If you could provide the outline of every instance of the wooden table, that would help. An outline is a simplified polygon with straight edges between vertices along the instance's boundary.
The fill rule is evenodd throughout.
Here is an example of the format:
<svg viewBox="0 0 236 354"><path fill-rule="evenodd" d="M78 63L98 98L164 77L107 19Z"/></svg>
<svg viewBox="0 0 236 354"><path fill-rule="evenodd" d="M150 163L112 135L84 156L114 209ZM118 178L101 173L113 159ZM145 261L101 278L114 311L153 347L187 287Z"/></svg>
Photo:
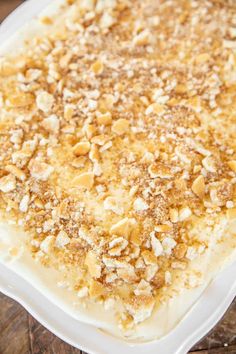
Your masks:
<svg viewBox="0 0 236 354"><path fill-rule="evenodd" d="M66 344L48 331L31 316L18 304L0 293L0 354L81 354L84 353ZM225 353L236 354L236 298L235 300L223 318L219 323L208 335L192 348L191 354L223 354ZM0 22L17 6L23 1L21 0L0 0Z"/></svg>

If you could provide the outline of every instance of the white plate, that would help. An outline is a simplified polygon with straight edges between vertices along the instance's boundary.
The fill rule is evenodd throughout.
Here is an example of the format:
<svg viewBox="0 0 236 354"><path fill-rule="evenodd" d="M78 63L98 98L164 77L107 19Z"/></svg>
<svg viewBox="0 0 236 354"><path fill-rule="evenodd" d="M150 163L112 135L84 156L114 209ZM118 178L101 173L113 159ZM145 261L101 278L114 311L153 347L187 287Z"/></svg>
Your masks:
<svg viewBox="0 0 236 354"><path fill-rule="evenodd" d="M51 302L30 284L10 270L2 264L0 264L0 291L17 301L22 305L41 323L48 329L62 339L77 348L92 354L118 354L122 353L129 354L184 354L188 352L194 344L212 328L223 315L234 298L236 291L236 283L234 274L236 274L236 264L232 265L223 271L211 284L204 292L200 298L184 318L174 330L162 339L150 343L138 344L129 344L104 333L92 326L81 323L68 315Z"/></svg>
<svg viewBox="0 0 236 354"><path fill-rule="evenodd" d="M129 344L111 336L90 325L82 323L72 318L49 300L29 283L2 264L0 264L0 291L22 304L34 317L48 329L66 342L77 348L93 354L119 354L122 352L126 354L184 354L203 336L214 326L223 315L234 298L236 294L236 263L235 263L219 274L217 278L212 282L180 323L166 336L161 339L149 343L137 344ZM51 3L51 0L29 0L24 3L11 14L0 27L0 43L7 39L18 29L34 16L38 14L45 6Z"/></svg>

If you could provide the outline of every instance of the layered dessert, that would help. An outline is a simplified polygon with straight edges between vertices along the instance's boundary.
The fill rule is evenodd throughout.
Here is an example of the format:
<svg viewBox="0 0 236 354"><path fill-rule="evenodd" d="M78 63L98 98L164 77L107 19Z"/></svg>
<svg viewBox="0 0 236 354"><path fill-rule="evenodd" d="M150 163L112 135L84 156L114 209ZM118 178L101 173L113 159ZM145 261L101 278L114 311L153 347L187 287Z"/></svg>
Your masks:
<svg viewBox="0 0 236 354"><path fill-rule="evenodd" d="M110 333L128 340L151 340L165 335L176 325L222 268L236 259L236 4L232 1L82 0L55 1L41 14L2 45L0 52L0 258L2 262L25 278L63 309L81 321L92 324Z"/></svg>

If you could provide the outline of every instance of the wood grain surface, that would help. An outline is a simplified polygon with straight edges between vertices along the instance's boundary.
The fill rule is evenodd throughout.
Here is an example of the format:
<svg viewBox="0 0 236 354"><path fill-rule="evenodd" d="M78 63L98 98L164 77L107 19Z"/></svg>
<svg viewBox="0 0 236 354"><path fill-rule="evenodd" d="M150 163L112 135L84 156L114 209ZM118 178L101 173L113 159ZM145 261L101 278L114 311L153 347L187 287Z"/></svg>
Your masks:
<svg viewBox="0 0 236 354"><path fill-rule="evenodd" d="M72 347L61 340L47 330L40 324L19 305L14 301L0 293L0 354L83 354L83 352ZM190 350L192 354L223 354L225 353L236 354L236 299L232 304L223 318L211 332ZM0 0L0 22L17 6L23 1L20 0Z"/></svg>

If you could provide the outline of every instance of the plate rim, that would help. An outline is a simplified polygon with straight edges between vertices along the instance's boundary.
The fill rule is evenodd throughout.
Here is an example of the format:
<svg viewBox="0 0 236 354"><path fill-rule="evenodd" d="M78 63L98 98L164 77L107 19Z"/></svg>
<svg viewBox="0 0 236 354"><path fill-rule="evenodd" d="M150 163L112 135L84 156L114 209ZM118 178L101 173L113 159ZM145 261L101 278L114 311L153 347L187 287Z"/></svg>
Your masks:
<svg viewBox="0 0 236 354"><path fill-rule="evenodd" d="M163 354L185 354L201 338L217 323L224 314L233 300L236 294L236 279L232 282L232 276L236 270L236 261L231 266L227 267L204 291L197 301L173 330L161 339L145 343L128 343L119 339L102 332L95 327L81 322L77 320L77 323L82 327L88 327L87 339L90 337L90 331L97 332L99 340L102 339L110 342L111 348L114 354L118 354L123 350L128 354L144 354L148 349L148 353L155 354L158 348L165 346L166 350L160 352ZM69 335L65 335L57 326L57 323L51 325L46 317L45 313L40 313L30 299L30 295L34 292L40 297L45 298L50 309L52 301L46 298L46 296L38 290L28 281L14 271L10 269L0 261L0 269L2 268L7 279L4 284L3 272L0 272L0 291L19 303L37 320L50 331L67 343L77 348L92 354L110 354L110 352L104 352L102 348L98 349L101 344L97 343L97 350L91 348L80 341L78 342L71 339ZM198 313L198 307L205 309L206 295L208 291L211 293L208 301L212 302L216 301L217 305L212 313L202 316L205 319L199 327L193 324L197 322L197 316L193 316L192 312ZM21 293L22 289L17 283L17 279L22 285L26 284L33 290L23 295ZM178 337L182 332L183 341L177 340L173 346L168 348L168 342L175 340L175 333ZM189 328L190 320L193 325L194 330L189 333L182 331L181 327ZM53 304L59 312L63 313L71 320L76 321L76 320ZM212 292L218 295L219 299L212 297ZM228 289L227 292L223 289Z"/></svg>

